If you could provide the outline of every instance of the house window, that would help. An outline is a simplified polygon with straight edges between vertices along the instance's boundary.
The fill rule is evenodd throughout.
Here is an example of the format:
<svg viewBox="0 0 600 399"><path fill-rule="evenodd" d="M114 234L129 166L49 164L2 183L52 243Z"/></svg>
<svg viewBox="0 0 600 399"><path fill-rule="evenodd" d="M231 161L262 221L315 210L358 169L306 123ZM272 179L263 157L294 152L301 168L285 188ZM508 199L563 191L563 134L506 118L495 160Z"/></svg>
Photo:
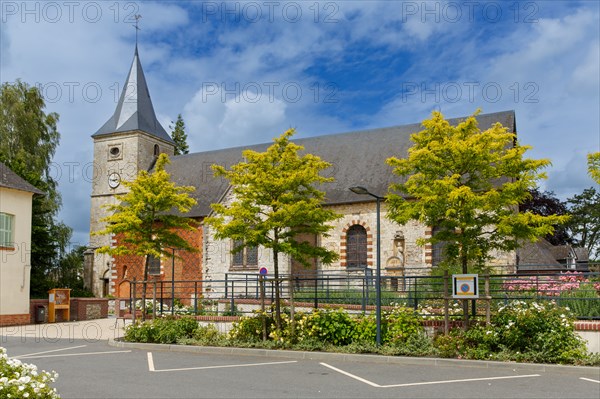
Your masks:
<svg viewBox="0 0 600 399"><path fill-rule="evenodd" d="M346 250L347 252L347 268L367 268L367 233L365 228L360 225L353 225L348 229L347 234Z"/></svg>
<svg viewBox="0 0 600 399"><path fill-rule="evenodd" d="M155 144L154 147L153 152L154 150L154 156L157 157L160 155L160 149L158 144Z"/></svg>
<svg viewBox="0 0 600 399"><path fill-rule="evenodd" d="M239 248L240 246L244 246L239 252L233 253L232 256L232 268L258 268L258 247L245 247L243 241L239 240L233 240L233 248Z"/></svg>
<svg viewBox="0 0 600 399"><path fill-rule="evenodd" d="M148 255L148 275L157 276L161 274L161 270L160 266L161 266L160 258L155 257L151 255Z"/></svg>
<svg viewBox="0 0 600 399"><path fill-rule="evenodd" d="M12 248L14 245L14 216L6 213L0 213L0 247Z"/></svg>

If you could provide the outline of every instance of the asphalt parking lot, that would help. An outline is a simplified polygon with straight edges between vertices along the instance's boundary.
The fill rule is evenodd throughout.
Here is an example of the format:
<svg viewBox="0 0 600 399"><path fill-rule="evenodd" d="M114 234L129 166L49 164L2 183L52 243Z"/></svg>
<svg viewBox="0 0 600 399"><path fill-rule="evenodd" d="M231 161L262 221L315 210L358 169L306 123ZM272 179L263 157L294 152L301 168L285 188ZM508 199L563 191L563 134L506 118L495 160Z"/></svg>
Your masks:
<svg viewBox="0 0 600 399"><path fill-rule="evenodd" d="M104 335L94 337L81 335L45 337L0 330L0 346L7 348L9 356L37 365L41 369L58 371L60 377L55 385L63 398L280 398L284 397L305 398L382 398L397 397L420 398L600 398L600 368L529 365L506 363L452 361L430 359L392 358L389 363L382 357L254 350L188 348L198 352L192 353L173 351L167 346L110 344ZM118 336L118 330L107 335Z"/></svg>

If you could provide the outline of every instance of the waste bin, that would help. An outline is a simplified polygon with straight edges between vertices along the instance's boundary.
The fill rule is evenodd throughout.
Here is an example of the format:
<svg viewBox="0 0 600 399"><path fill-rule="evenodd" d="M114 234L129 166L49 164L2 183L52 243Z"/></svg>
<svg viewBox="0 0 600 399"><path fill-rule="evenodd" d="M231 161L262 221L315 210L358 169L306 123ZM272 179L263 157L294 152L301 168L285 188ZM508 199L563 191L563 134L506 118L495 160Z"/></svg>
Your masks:
<svg viewBox="0 0 600 399"><path fill-rule="evenodd" d="M39 305L37 306L36 307L35 318L35 322L38 323L44 323L46 318L46 309L43 305Z"/></svg>

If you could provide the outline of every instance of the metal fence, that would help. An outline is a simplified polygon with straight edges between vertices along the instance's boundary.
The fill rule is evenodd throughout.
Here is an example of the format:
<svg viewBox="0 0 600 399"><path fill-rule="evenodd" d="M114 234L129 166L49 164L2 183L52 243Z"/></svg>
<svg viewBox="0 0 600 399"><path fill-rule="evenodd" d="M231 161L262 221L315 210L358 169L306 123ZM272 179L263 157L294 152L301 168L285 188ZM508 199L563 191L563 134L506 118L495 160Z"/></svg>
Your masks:
<svg viewBox="0 0 600 399"><path fill-rule="evenodd" d="M228 273L223 280L172 281L131 281L130 309L135 302L139 310L145 286L147 312L154 314L183 314L231 316L249 314L259 309L262 301L269 305L274 302L276 284L280 289L280 296L286 307L292 302L298 309L307 310L323 307L343 307L355 312L372 312L376 304L376 279L371 269L320 271L304 275L283 275L278 280L256 274ZM484 312L483 304L488 301L493 307L506 304L513 300L532 301L554 301L560 305L569 307L579 319L600 319L600 272L567 273L528 275L480 275L479 282L483 300L473 301L471 309L473 317L481 316ZM444 276L416 275L380 276L382 309L396 305L408 306L424 317L432 317L442 312L444 300L450 298L451 312L458 318L462 311L460 300L451 299L448 290L448 280L444 281Z"/></svg>

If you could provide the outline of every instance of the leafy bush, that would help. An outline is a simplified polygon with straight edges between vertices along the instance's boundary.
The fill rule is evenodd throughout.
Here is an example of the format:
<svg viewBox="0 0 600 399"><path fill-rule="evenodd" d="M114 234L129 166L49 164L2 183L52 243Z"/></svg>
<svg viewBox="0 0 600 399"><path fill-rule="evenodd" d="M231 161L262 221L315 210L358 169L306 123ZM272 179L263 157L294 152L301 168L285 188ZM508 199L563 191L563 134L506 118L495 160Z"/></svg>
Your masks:
<svg viewBox="0 0 600 399"><path fill-rule="evenodd" d="M149 321L132 324L126 327L124 337L126 341L150 343L155 343L170 344L178 342L178 340L188 338L193 338L200 327L195 319L191 317L183 317L178 319L174 319L170 317L163 317Z"/></svg>
<svg viewBox="0 0 600 399"><path fill-rule="evenodd" d="M507 306L500 308L492 320L498 334L499 345L511 351L529 355L528 359L532 361L539 361L557 363L565 363L584 358L586 354L586 347L584 342L575 332L573 324L573 316L565 309L557 306L553 303L545 303L539 304L535 302L528 303L520 301L515 301Z"/></svg>
<svg viewBox="0 0 600 399"><path fill-rule="evenodd" d="M8 359L5 348L0 347L0 398L28 398L51 399L60 398L55 388L51 388L49 384L55 382L58 377L58 373L42 371L39 374L36 366L22 362L16 359Z"/></svg>
<svg viewBox="0 0 600 399"><path fill-rule="evenodd" d="M255 316L245 316L240 319L239 322L234 322L232 328L229 332L229 337L234 340L255 342L263 339L263 319L266 324L266 333L268 337L274 329L275 324L273 316L270 314L257 312Z"/></svg>
<svg viewBox="0 0 600 399"><path fill-rule="evenodd" d="M413 309L402 307L394 307L389 313L385 315L385 328L381 328L384 332L382 342L397 345L404 343L410 337L417 334L422 333L424 329L419 318L415 313Z"/></svg>
<svg viewBox="0 0 600 399"><path fill-rule="evenodd" d="M457 330L451 331L449 335L436 337L435 344L437 349L442 357L450 357L474 359L488 359L556 363L575 363L580 362L587 358L585 342L574 332L573 319L566 309L561 308L552 303L527 303L520 301L515 301L510 304L500 308L492 318L490 326L474 326L467 331Z"/></svg>
<svg viewBox="0 0 600 399"><path fill-rule="evenodd" d="M454 358L599 365L600 356L591 356L586 353L585 343L574 331L572 316L568 311L552 303L537 304L516 301L498 309L489 326L476 325L465 331L459 329L453 330L447 335L439 335L432 339L426 335L419 318L412 309L397 306L382 316L382 346L375 346L376 327L374 315L352 316L342 309L317 310L312 313L296 313L294 330L288 313L282 312L282 330L276 333L272 313L257 313L252 317L244 317L234 324L228 335L220 334L214 326L202 327L192 318L172 319L168 317L127 327L125 338L129 341L228 346L255 347L270 349L290 348L309 351L331 351L351 353L379 353L388 355L437 356ZM267 329L267 339L263 341L263 319Z"/></svg>
<svg viewBox="0 0 600 399"><path fill-rule="evenodd" d="M347 345L351 343L355 334L355 320L346 312L342 308L334 310L317 310L310 314L304 315L298 323L302 326L298 332L298 338L300 341L308 337L319 339L326 343L330 343L336 345Z"/></svg>
<svg viewBox="0 0 600 399"><path fill-rule="evenodd" d="M359 316L355 318L355 323L354 330L353 341L361 342L365 342L376 343L376 320L375 316L371 314L372 315L365 315Z"/></svg>

